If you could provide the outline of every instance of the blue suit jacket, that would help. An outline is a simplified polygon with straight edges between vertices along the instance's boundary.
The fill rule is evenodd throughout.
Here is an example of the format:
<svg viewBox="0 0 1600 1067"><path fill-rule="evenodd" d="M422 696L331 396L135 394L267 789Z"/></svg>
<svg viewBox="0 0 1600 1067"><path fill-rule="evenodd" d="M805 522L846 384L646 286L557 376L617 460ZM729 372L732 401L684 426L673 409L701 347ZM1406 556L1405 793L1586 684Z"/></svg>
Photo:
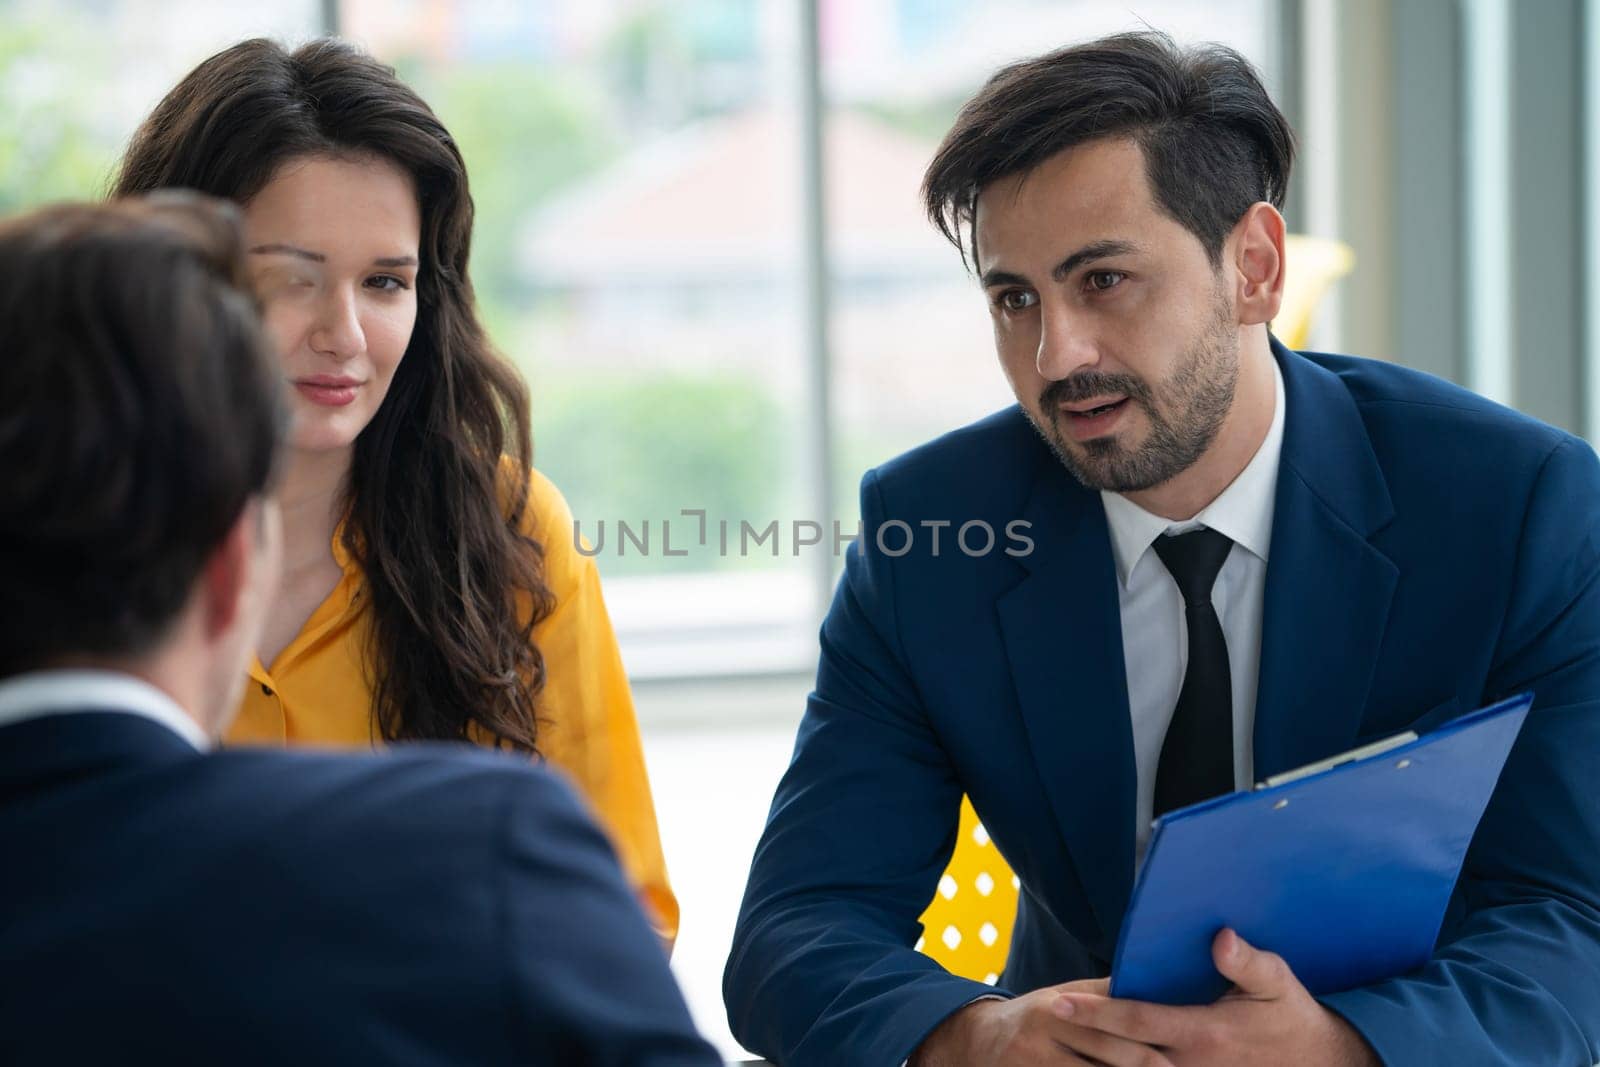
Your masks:
<svg viewBox="0 0 1600 1067"><path fill-rule="evenodd" d="M1074 481L1015 407L902 456L864 477L860 501L867 534L853 548L824 627L818 679L753 865L723 985L734 1035L780 1063L898 1065L941 1019L990 988L952 976L914 950L919 918L951 853L963 791L1023 884L1004 989L1016 992L1107 972L1134 878L1135 770L1114 565L1101 500ZM1503 695L1532 688L1538 699L1474 840L1432 963L1416 974L1323 998L1363 1033L1388 1064L1592 1065L1600 1052L1600 464L1584 442L1423 374L1353 357L1296 354L1274 344L1286 386L1286 418L1267 578L1253 755L1261 778L1409 727L1421 731ZM1000 535L995 551L973 559L951 545L954 529L981 518ZM894 557L872 544L875 526L896 518L918 532L914 550ZM1016 517L1030 521L1031 555L1011 557L1003 530ZM924 521L951 521L936 557ZM898 553L905 533L892 528L883 542Z"/></svg>
<svg viewBox="0 0 1600 1067"><path fill-rule="evenodd" d="M77 713L36 718L0 730L0 1060L7 1064L138 1063L275 1064L634 1064L712 1067L721 1060L697 1037L660 947L627 889L608 846L561 782L519 760L444 746L408 746L381 757L237 751L204 756L157 723L126 714Z"/></svg>

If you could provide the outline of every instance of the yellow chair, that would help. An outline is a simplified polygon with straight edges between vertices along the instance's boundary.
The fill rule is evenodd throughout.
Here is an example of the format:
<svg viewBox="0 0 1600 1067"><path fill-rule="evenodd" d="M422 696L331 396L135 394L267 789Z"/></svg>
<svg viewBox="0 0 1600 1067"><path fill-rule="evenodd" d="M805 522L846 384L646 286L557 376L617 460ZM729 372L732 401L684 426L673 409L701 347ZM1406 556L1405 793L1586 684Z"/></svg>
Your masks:
<svg viewBox="0 0 1600 1067"><path fill-rule="evenodd" d="M1004 967L1019 897L1018 880L980 823L969 799L963 796L957 844L933 900L921 918L925 934L916 946L952 973L993 984Z"/></svg>
<svg viewBox="0 0 1600 1067"><path fill-rule="evenodd" d="M934 897L921 918L924 934L915 946L953 974L993 984L1004 969L1019 896L1017 879L981 825L968 799L963 797L956 847ZM1285 257L1290 269L1278 318L1273 322L1274 334L1292 349L1305 345L1316 307L1333 284L1353 268L1353 251L1341 242L1299 235L1287 236Z"/></svg>

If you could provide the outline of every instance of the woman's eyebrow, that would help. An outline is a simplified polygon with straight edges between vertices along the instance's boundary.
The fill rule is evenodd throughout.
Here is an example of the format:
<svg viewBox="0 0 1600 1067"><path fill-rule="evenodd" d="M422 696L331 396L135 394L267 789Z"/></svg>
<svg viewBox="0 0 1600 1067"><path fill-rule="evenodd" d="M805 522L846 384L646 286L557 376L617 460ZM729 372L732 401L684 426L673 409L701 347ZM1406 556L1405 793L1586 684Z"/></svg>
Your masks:
<svg viewBox="0 0 1600 1067"><path fill-rule="evenodd" d="M323 254L285 243L269 243L249 248L250 254L278 254L287 255L319 263L325 263L327 257ZM373 262L374 266L393 268L413 267L418 266L418 259L412 255L397 256L376 258Z"/></svg>
<svg viewBox="0 0 1600 1067"><path fill-rule="evenodd" d="M326 262L326 255L283 243L270 243L249 248L249 254L284 254L320 263Z"/></svg>

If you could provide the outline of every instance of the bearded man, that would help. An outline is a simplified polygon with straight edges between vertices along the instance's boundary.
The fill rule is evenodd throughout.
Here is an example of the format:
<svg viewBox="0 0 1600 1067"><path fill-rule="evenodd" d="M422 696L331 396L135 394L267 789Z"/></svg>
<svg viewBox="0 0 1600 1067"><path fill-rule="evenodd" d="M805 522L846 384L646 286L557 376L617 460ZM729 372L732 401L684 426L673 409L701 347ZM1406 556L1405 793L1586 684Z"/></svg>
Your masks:
<svg viewBox="0 0 1600 1067"><path fill-rule="evenodd" d="M1247 62L1225 47L1179 48L1162 35L1140 32L1073 47L1003 69L964 107L925 176L927 210L979 279L993 324L996 354L1019 404L867 472L860 491L864 524L823 627L817 681L754 861L724 983L733 1034L783 1065L1142 1065L1593 1064L1600 1053L1600 527L1600 466L1586 443L1430 376L1364 358L1291 352L1270 335L1286 275L1282 207L1294 135ZM1154 816L1406 729L1421 732L1524 688L1537 699L1473 840L1431 962L1413 974L1314 998L1281 959L1222 930L1212 955L1234 992L1211 1006L1173 1008L1109 998L1105 981ZM1021 895L1007 967L994 987L951 975L914 949L922 913L952 852L963 793L1020 879ZM1026 533L1031 551L955 552L930 534L974 522ZM873 531L895 524L888 552Z"/></svg>

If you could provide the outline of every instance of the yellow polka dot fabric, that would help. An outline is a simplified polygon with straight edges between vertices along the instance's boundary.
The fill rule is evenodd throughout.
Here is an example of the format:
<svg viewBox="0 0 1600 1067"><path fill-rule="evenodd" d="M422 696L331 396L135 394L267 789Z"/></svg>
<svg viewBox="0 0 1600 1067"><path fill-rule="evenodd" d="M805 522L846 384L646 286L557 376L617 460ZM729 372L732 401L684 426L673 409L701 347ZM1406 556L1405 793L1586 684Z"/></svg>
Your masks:
<svg viewBox="0 0 1600 1067"><path fill-rule="evenodd" d="M963 797L957 843L951 861L921 921L925 932L916 947L954 974L993 985L1005 966L1018 900L1018 881L978 820L969 800Z"/></svg>

